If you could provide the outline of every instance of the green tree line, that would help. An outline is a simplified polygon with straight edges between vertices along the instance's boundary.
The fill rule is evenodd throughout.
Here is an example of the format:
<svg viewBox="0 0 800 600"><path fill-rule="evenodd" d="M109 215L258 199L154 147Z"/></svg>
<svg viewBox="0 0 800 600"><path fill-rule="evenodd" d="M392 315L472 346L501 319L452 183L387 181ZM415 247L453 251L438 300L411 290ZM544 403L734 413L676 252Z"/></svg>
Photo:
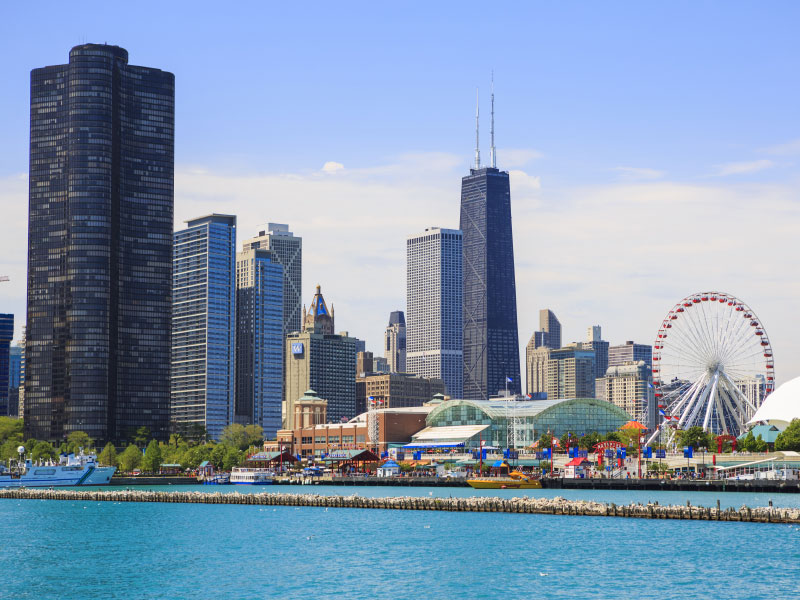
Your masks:
<svg viewBox="0 0 800 600"><path fill-rule="evenodd" d="M229 470L233 467L241 465L248 454L260 450L263 440L263 429L257 425L232 424L224 429L219 442L210 441L205 443L185 438L178 434L172 434L168 442L159 442L150 438L146 428L140 428L133 438L135 442L119 449L109 442L98 454L100 464L118 467L120 471L130 472L138 468L145 472L157 472L162 464L179 464L183 470L197 468L203 461L209 461L217 470ZM0 416L0 460L5 461L18 456L17 448L24 445L27 455L35 461L42 459L56 459L61 452L77 452L81 447L85 451L94 450L94 441L83 431L74 431L69 434L66 441L57 447L46 441L24 438L23 420Z"/></svg>

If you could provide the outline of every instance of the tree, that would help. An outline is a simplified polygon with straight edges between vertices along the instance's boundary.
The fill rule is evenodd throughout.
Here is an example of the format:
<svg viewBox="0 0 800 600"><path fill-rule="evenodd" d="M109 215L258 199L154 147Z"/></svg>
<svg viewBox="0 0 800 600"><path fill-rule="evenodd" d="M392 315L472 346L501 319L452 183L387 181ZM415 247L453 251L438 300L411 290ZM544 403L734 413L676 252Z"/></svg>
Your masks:
<svg viewBox="0 0 800 600"><path fill-rule="evenodd" d="M151 440L146 449L142 463L142 467L144 471L155 473L159 471L162 460L161 450L157 441L155 440Z"/></svg>
<svg viewBox="0 0 800 600"><path fill-rule="evenodd" d="M703 447L708 448L712 447L708 433L699 426L694 426L680 433L680 444L686 447L690 446L696 449Z"/></svg>
<svg viewBox="0 0 800 600"><path fill-rule="evenodd" d="M65 451L68 453L78 453L81 448L88 451L93 445L93 441L86 432L78 430L68 433Z"/></svg>
<svg viewBox="0 0 800 600"><path fill-rule="evenodd" d="M538 443L537 450L542 451L546 449L551 447L552 439L553 436L548 433L542 433Z"/></svg>
<svg viewBox="0 0 800 600"><path fill-rule="evenodd" d="M755 437L751 429L745 437L738 445L738 450L745 452L751 452L755 450L756 444ZM777 447L777 440L776 445Z"/></svg>
<svg viewBox="0 0 800 600"><path fill-rule="evenodd" d="M247 448L250 444L248 433L246 427L240 424L231 424L224 428L220 437L220 443L228 447L243 450Z"/></svg>
<svg viewBox="0 0 800 600"><path fill-rule="evenodd" d="M755 441L754 452L762 453L767 452L768 448L768 444L762 439L762 435L760 433Z"/></svg>
<svg viewBox="0 0 800 600"><path fill-rule="evenodd" d="M236 448L228 448L225 454L223 462L223 470L230 471L234 467L240 465L244 459L244 453L240 450Z"/></svg>
<svg viewBox="0 0 800 600"><path fill-rule="evenodd" d="M118 467L118 459L116 450L114 446L111 442L108 442L100 454L98 458L98 462L103 465L110 466Z"/></svg>
<svg viewBox="0 0 800 600"><path fill-rule="evenodd" d="M130 444L119 457L119 466L122 471L129 472L138 467L142 461L142 454L140 449L134 444Z"/></svg>
<svg viewBox="0 0 800 600"><path fill-rule="evenodd" d="M222 444L218 444L211 450L210 455L210 461L214 466L217 470L223 469L224 462L228 447Z"/></svg>
<svg viewBox="0 0 800 600"><path fill-rule="evenodd" d="M777 436L774 447L778 451L800 451L800 419L794 419L784 431Z"/></svg>
<svg viewBox="0 0 800 600"><path fill-rule="evenodd" d="M245 431L247 438L247 446L262 446L264 439L263 429L260 425L253 424L245 426Z"/></svg>
<svg viewBox="0 0 800 600"><path fill-rule="evenodd" d="M592 432L587 434L580 438L580 447L590 451L594 449L594 445L602 441L602 437L596 432Z"/></svg>
<svg viewBox="0 0 800 600"><path fill-rule="evenodd" d="M147 443L150 438L150 429L145 426L140 426L136 431L133 438L134 443L138 446L143 446Z"/></svg>
<svg viewBox="0 0 800 600"><path fill-rule="evenodd" d="M54 459L57 453L54 447L49 442L40 440L35 443L32 450L31 457L32 461L37 461L41 459Z"/></svg>
<svg viewBox="0 0 800 600"><path fill-rule="evenodd" d="M9 417L0 417L0 445L1 445L13 438L21 440L23 435L23 423L22 419L17 419Z"/></svg>

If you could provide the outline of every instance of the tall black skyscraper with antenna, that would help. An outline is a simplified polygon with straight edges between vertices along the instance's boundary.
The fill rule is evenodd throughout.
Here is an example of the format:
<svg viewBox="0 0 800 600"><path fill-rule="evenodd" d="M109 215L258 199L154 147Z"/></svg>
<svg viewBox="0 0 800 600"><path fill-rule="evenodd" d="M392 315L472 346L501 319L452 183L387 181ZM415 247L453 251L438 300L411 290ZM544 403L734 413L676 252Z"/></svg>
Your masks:
<svg viewBox="0 0 800 600"><path fill-rule="evenodd" d="M494 94L492 90L490 167L481 167L480 160L478 128L479 112L476 105L476 147L475 164L468 176L462 178L460 225L463 235L463 395L465 399L485 399L506 389L511 393L521 393L514 261L510 199L509 174L496 168L496 155L494 139Z"/></svg>

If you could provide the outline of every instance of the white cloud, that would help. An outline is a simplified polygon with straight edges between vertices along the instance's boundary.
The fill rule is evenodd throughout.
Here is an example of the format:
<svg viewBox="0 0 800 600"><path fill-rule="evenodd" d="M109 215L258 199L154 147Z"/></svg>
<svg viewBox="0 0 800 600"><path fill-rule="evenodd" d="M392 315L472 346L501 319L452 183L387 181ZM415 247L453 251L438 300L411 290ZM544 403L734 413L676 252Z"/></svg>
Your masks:
<svg viewBox="0 0 800 600"><path fill-rule="evenodd" d="M624 166L613 168L613 170L620 174L620 179L624 181L638 181L659 179L663 177L665 173L656 169Z"/></svg>
<svg viewBox="0 0 800 600"><path fill-rule="evenodd" d="M763 152L776 155L795 155L800 154L800 139L796 139L788 142L763 149Z"/></svg>
<svg viewBox="0 0 800 600"><path fill-rule="evenodd" d="M0 283L0 312L15 314L15 340L19 339L24 325L26 309L27 253L28 184L27 174L18 174L0 178L0 207L2 207L2 223L0 230L0 275L9 276L10 281Z"/></svg>
<svg viewBox="0 0 800 600"><path fill-rule="evenodd" d="M544 157L543 153L534 149L527 149L501 148L498 152L497 162L502 164L504 168L514 168L523 167L532 161Z"/></svg>
<svg viewBox="0 0 800 600"><path fill-rule="evenodd" d="M332 161L328 161L323 165L322 170L325 173L329 174L333 174L344 169L344 165L340 163Z"/></svg>
<svg viewBox="0 0 800 600"><path fill-rule="evenodd" d="M716 166L716 176L727 176L732 175L747 174L756 172L773 167L775 165L771 160L763 159L753 161L728 163Z"/></svg>

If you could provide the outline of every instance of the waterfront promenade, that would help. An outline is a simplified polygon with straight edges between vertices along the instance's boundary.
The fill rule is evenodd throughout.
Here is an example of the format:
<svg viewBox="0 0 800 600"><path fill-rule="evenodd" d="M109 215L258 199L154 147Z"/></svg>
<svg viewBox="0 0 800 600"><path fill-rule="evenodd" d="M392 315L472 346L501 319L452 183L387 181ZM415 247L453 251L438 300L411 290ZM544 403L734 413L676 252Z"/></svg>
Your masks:
<svg viewBox="0 0 800 600"><path fill-rule="evenodd" d="M716 508L687 505L683 506L675 505L665 506L655 503L620 505L588 501L573 501L558 497L554 498L517 497L513 498L483 497L434 498L430 497L395 497L329 496L313 494L265 493L255 494L151 491L137 490L66 490L44 489L2 489L0 493L0 500L57 500L65 501L206 504L332 508L354 508L369 509L460 512L483 512L633 518L646 519L693 520L759 523L783 523L800 524L800 509L765 507L746 507L721 509L718 500Z"/></svg>

